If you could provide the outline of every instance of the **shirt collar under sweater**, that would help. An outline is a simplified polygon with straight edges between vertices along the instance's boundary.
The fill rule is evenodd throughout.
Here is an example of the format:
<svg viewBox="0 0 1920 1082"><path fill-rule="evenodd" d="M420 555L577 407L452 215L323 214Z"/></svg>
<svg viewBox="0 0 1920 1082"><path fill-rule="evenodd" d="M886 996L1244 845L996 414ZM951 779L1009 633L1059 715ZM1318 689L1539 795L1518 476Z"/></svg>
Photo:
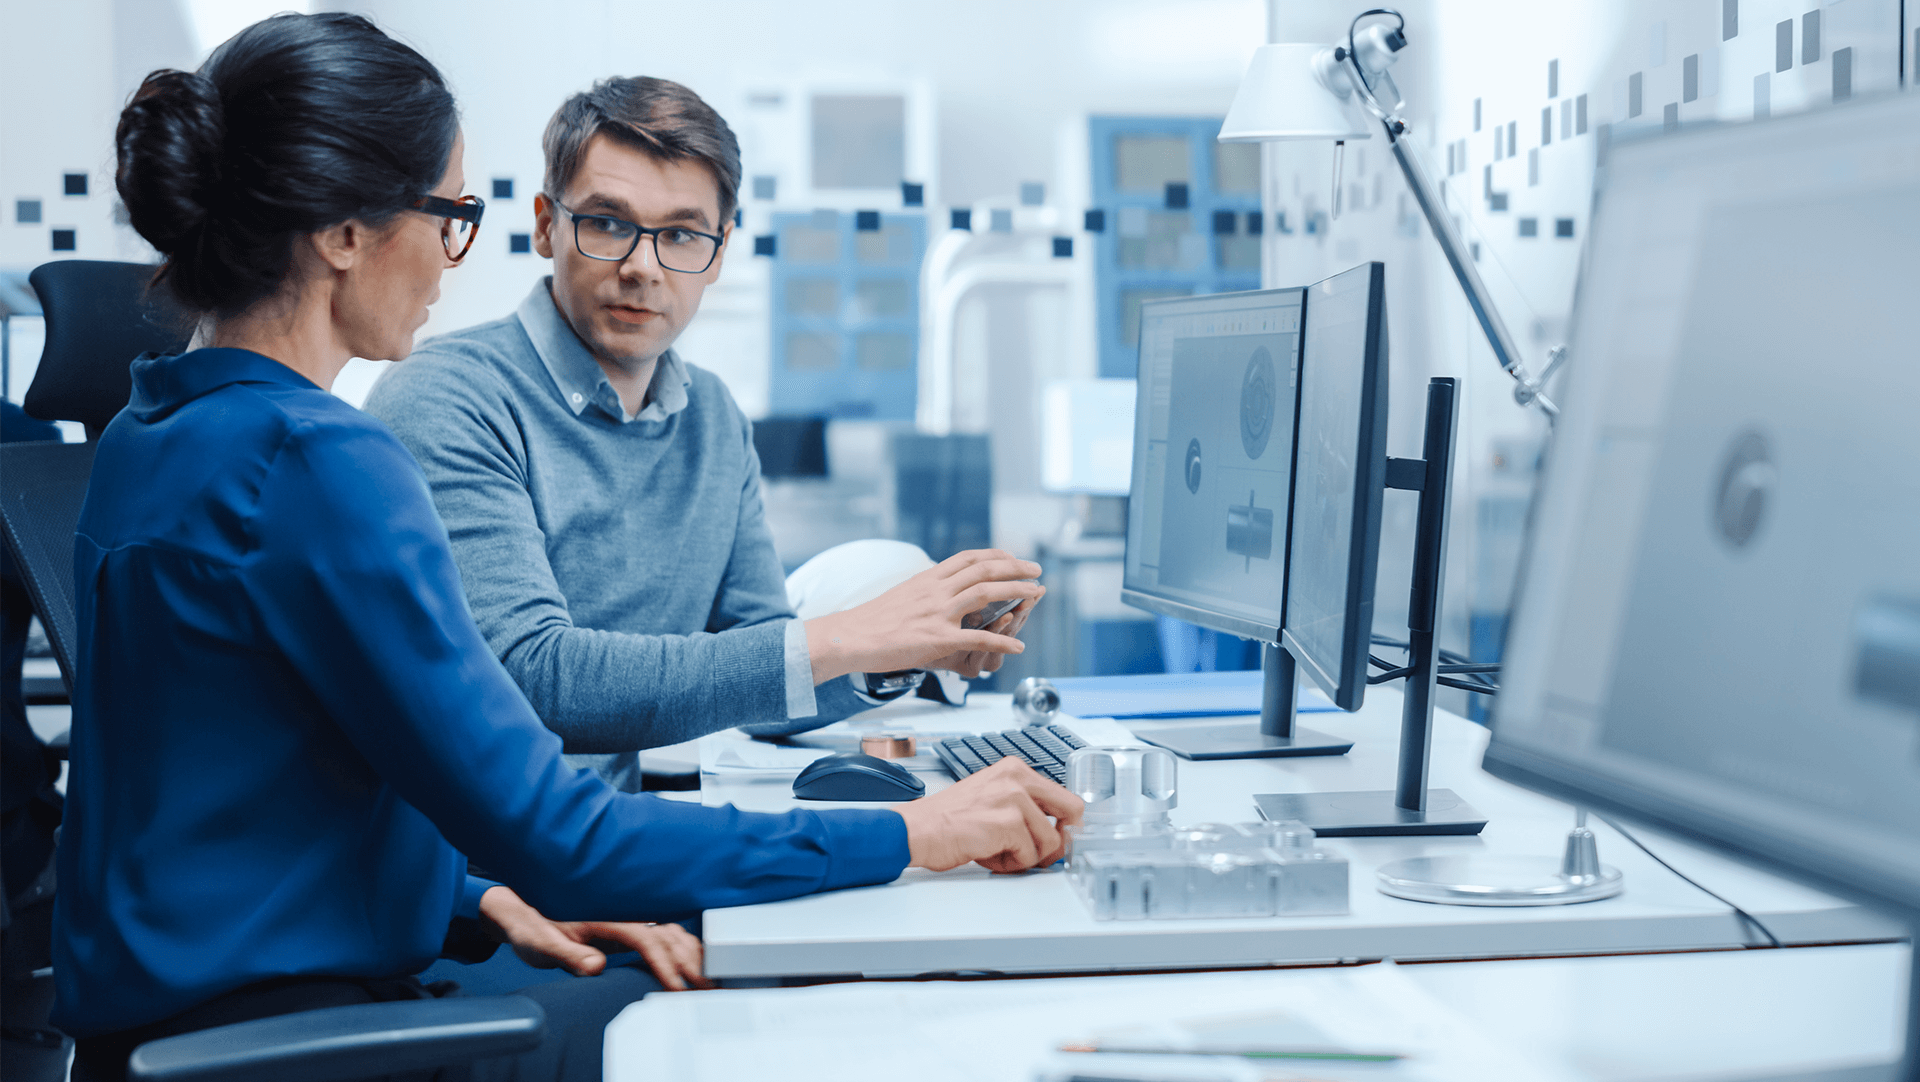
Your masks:
<svg viewBox="0 0 1920 1082"><path fill-rule="evenodd" d="M632 419L626 416L618 395L599 366L562 315L551 297L551 277L543 277L517 309L517 316L570 411L577 417L590 405L597 406L617 421L664 421L687 406L691 375L671 348L660 357L649 387L646 405Z"/></svg>

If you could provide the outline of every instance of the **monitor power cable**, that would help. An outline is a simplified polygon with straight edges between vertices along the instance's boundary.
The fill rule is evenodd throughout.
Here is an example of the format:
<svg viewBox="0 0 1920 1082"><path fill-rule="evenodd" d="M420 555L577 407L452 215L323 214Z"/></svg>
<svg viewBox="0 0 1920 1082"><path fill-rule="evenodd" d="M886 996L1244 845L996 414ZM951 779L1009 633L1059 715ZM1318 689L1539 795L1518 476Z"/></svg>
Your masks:
<svg viewBox="0 0 1920 1082"><path fill-rule="evenodd" d="M1765 937L1770 948L1780 948L1784 945L1760 920L1742 908L1683 873L1651 850L1633 834L1611 818L1595 813L1595 817L1605 823L1661 866L1685 882L1730 908L1739 917ZM1758 944L1744 943L1744 949L1758 949Z"/></svg>
<svg viewBox="0 0 1920 1082"><path fill-rule="evenodd" d="M1499 686L1492 678L1501 671L1500 663L1473 662L1458 653L1442 648L1437 651L1441 663L1436 668L1438 685L1488 695L1498 694ZM1398 666L1370 653L1368 662L1384 671L1370 675L1366 680L1369 685L1381 684L1411 675L1412 667ZM1405 650L1409 648L1408 642L1377 634L1371 640L1374 645Z"/></svg>

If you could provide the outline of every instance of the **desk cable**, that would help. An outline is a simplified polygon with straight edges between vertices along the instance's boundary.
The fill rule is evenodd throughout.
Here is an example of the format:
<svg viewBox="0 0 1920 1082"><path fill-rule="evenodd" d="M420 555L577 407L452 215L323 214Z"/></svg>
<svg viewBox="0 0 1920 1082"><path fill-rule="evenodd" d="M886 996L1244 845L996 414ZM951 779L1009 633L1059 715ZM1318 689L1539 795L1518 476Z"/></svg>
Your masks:
<svg viewBox="0 0 1920 1082"><path fill-rule="evenodd" d="M1730 908L1739 917L1765 937L1772 948L1780 948L1784 945L1760 920L1740 907L1681 872L1651 850L1634 835L1611 818L1595 813L1595 817L1600 819L1661 866L1687 883ZM1757 944L1743 944L1744 949L1755 949Z"/></svg>

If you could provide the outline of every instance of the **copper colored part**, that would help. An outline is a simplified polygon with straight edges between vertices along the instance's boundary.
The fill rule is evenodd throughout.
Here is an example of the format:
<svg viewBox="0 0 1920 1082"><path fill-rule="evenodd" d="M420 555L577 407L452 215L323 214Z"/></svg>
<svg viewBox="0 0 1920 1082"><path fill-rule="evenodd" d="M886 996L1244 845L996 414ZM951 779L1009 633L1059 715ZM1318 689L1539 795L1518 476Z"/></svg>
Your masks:
<svg viewBox="0 0 1920 1082"><path fill-rule="evenodd" d="M878 734L863 736L861 742L861 753L884 759L901 759L914 757L917 753L916 738L910 735Z"/></svg>

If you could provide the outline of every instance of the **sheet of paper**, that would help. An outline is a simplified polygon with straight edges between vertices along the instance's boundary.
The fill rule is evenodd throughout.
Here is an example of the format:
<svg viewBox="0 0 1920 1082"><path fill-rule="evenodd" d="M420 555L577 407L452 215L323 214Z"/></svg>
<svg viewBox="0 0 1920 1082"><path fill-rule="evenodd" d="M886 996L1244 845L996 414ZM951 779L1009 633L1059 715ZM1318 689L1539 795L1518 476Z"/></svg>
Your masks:
<svg viewBox="0 0 1920 1082"><path fill-rule="evenodd" d="M704 1082L756 1077L843 1082L895 1082L904 1076L931 1082L978 1082L1086 1076L1262 1082L1275 1079L1374 1080L1381 1082L1564 1082L1564 1076L1492 1043L1471 1023L1386 964L1352 969L968 982L871 982L804 988L706 992L656 996L626 1009L607 1030L606 1078L615 1082L667 1077ZM1296 1031L1311 1031L1353 1049L1397 1051L1407 1058L1390 1064L1258 1061L1215 1056L1085 1054L1058 1051L1061 1044L1112 1031L1142 1030L1169 1020L1242 1019L1250 1014L1287 1018Z"/></svg>

